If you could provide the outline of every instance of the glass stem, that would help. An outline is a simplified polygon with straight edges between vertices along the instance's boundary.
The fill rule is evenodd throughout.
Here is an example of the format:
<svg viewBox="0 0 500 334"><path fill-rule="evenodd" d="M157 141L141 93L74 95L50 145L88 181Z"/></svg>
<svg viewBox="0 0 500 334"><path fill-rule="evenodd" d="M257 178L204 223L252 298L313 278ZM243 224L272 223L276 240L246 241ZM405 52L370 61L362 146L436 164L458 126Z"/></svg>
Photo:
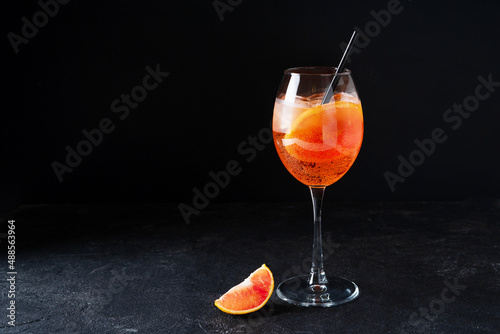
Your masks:
<svg viewBox="0 0 500 334"><path fill-rule="evenodd" d="M310 190L312 199L314 218L314 226L313 249L311 270L308 282L310 286L317 286L317 288L328 283L324 270L323 263L322 241L321 222L321 210L324 193L326 187L310 187Z"/></svg>

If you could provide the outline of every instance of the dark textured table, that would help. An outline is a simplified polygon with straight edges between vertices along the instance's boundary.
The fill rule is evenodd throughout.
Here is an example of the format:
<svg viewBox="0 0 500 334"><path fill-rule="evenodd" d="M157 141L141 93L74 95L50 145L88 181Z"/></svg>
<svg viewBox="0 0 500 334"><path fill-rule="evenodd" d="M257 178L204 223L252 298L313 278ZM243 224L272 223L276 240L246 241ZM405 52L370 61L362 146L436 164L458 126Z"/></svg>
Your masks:
<svg viewBox="0 0 500 334"><path fill-rule="evenodd" d="M24 205L2 219L2 252L6 254L7 220L14 219L16 230L16 297L8 298L9 283L3 283L0 333L314 333L500 333L500 204L494 201L482 200L456 203L324 203L323 215L324 249L327 274L353 279L360 286L360 297L351 303L331 308L302 308L285 304L274 293L267 305L259 311L248 315L234 316L223 313L212 304L215 299L264 263L273 271L276 284L288 277L307 272L312 244L312 211L309 203L291 204L274 203L212 204L186 226L176 205ZM15 328L7 324L8 304L14 298L16 305ZM7 256L4 256L3 272L7 275Z"/></svg>

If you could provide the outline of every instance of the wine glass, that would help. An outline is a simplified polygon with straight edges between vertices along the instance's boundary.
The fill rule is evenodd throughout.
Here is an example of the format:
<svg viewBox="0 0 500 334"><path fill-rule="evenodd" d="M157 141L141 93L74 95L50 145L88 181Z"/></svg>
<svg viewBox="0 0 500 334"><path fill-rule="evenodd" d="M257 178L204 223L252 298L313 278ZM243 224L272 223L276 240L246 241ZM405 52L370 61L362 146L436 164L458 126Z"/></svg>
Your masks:
<svg viewBox="0 0 500 334"><path fill-rule="evenodd" d="M274 141L279 157L286 168L296 179L309 187L312 199L314 219L314 229L312 263L310 274L287 279L278 286L277 293L280 298L292 304L304 306L321 306L328 307L345 303L354 300L359 294L359 289L355 283L340 277L327 277L324 270L323 263L321 228L321 208L325 188L340 179L351 167L359 152L362 143L364 124L361 103L349 69L338 73L336 67L298 67L285 70L276 98L273 117L273 133ZM323 99L335 75L336 84L331 99Z"/></svg>

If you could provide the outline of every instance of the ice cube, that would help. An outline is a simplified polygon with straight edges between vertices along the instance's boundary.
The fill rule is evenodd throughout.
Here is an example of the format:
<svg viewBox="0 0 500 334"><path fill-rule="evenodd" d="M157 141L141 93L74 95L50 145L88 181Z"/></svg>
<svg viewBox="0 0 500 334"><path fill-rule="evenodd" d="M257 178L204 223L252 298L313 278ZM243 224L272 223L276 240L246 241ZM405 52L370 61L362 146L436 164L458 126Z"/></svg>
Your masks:
<svg viewBox="0 0 500 334"><path fill-rule="evenodd" d="M301 113L307 108L308 108L306 102L301 102L297 104L288 102L284 100L276 98L274 109L273 124L273 130L276 131L286 133L288 132L293 122L298 116Z"/></svg>

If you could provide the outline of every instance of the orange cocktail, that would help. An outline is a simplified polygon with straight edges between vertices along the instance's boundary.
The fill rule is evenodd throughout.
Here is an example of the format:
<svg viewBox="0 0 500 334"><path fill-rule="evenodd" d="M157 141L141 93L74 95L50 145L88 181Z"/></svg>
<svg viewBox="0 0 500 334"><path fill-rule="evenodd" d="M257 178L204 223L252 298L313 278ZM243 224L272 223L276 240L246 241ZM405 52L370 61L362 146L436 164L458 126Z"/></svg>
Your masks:
<svg viewBox="0 0 500 334"><path fill-rule="evenodd" d="M276 148L282 162L288 171L298 180L310 188L314 216L313 248L310 274L289 278L278 285L276 292L279 298L294 305L330 307L350 302L359 296L359 289L355 283L347 279L336 276L327 277L323 263L321 223L321 208L326 187L339 180L350 169L358 154L362 143L364 123L361 103L350 70L341 70L346 59L343 55L340 68L326 67L298 67L285 70L276 97L273 118L273 135Z"/></svg>
<svg viewBox="0 0 500 334"><path fill-rule="evenodd" d="M340 179L350 168L357 156L361 146L363 135L363 117L361 104L358 98L345 93L339 93L334 96L334 101L321 105L320 96L313 96L286 102L286 98L276 99L274 111L273 128L274 140L280 159L290 173L303 184L310 186L328 186Z"/></svg>

